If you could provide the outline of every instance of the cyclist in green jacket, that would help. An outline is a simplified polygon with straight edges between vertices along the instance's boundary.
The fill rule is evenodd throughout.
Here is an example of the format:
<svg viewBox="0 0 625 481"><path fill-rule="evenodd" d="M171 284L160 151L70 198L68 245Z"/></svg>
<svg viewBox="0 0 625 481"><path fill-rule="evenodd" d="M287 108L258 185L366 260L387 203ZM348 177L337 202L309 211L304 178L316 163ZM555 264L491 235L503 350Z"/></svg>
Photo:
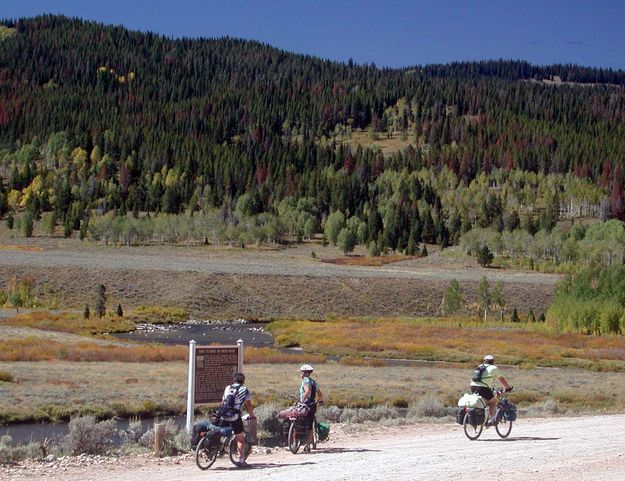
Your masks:
<svg viewBox="0 0 625 481"><path fill-rule="evenodd" d="M493 392L493 385L496 378L504 387L507 393L508 392L512 391L512 388L508 383L499 369L494 363L495 359L493 355L485 355L483 365L484 369L479 381L472 380L470 387L471 392L479 394L487 403L489 411L489 418L492 419L495 413L497 402Z"/></svg>
<svg viewBox="0 0 625 481"><path fill-rule="evenodd" d="M300 401L308 406L309 412L307 417L308 421L308 428L307 443L304 448L304 452L309 452L313 439L314 434L313 430L317 404L323 404L323 392L319 389L318 384L311 376L314 369L311 365L305 364L300 367L300 372L302 380L300 387Z"/></svg>

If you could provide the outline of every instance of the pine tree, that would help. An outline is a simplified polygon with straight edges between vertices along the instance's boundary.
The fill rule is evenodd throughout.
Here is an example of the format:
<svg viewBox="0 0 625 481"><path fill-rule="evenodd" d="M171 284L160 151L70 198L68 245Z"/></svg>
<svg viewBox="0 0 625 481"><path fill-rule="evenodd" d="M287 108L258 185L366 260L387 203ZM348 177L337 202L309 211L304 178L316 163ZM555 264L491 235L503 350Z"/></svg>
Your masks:
<svg viewBox="0 0 625 481"><path fill-rule="evenodd" d="M106 287L102 284L98 284L98 296L95 307L97 316L100 318L104 317L106 313L106 303L107 299L106 292Z"/></svg>

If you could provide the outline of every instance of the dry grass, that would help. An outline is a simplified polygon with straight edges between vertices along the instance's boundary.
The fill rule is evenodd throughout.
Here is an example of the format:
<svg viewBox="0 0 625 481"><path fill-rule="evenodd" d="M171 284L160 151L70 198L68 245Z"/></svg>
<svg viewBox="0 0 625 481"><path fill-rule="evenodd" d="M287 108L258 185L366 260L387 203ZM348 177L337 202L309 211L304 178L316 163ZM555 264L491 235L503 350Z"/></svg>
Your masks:
<svg viewBox="0 0 625 481"><path fill-rule="evenodd" d="M4 319L0 319L0 325L23 327L28 327L42 330L64 332L84 335L88 335L117 332L128 332L135 329L135 325L132 321L114 316L107 316L101 319L94 317L85 320L80 314L71 312L56 313L52 313L48 311L34 311L32 312L18 314L10 318Z"/></svg>
<svg viewBox="0 0 625 481"><path fill-rule="evenodd" d="M15 362L49 361L53 360L81 362L123 362L134 363L183 361L188 359L188 347L183 345L168 346L157 344L134 344L112 343L97 340L81 342L64 342L32 336L19 339L6 339L0 340L0 361ZM287 353L271 348L265 348L245 347L245 362L252 364L259 363L280 364L297 362L301 363L308 362L319 364L325 362L325 356L300 353Z"/></svg>
<svg viewBox="0 0 625 481"><path fill-rule="evenodd" d="M188 318L188 314L186 310L182 308L169 306L149 306L141 305L132 311L127 317L136 322L149 322L155 324L177 323L186 321Z"/></svg>
<svg viewBox="0 0 625 481"><path fill-rule="evenodd" d="M49 362L43 370L38 363L0 363L0 370L10 371L20 383L0 384L0 423L32 419L65 419L77 413L89 414L104 417L116 414L125 416L184 412L186 391L186 362L126 363L121 362L99 363ZM473 365L469 364L461 368L418 366L403 366L384 368L340 365L335 362L316 365L315 376L330 405L345 407L369 407L380 405L408 406L424 397L435 397L448 407L456 404L457 400L467 389ZM592 372L569 369L504 369L504 375L516 387L510 398L522 407L541 412L547 401L563 413L572 408L578 412L621 412L625 407L625 373ZM299 380L299 362L291 364L246 364L245 371L255 405L272 402L285 407L298 396ZM596 386L602 386L603 395L597 393Z"/></svg>
<svg viewBox="0 0 625 481"><path fill-rule="evenodd" d="M63 360L81 362L159 362L183 360L188 356L188 348L184 346L140 345L130 345L126 347L100 342L65 343L36 337L29 337L22 339L0 340L0 361L14 362Z"/></svg>
<svg viewBox="0 0 625 481"><path fill-rule="evenodd" d="M36 252L43 252L44 250L43 248L39 246L27 245L14 245L0 244L0 250L13 250L17 251Z"/></svg>
<svg viewBox="0 0 625 481"><path fill-rule="evenodd" d="M567 366L605 371L625 371L625 338L613 336L591 336L575 334L556 334L548 332L544 324L526 324L521 328L518 324L502 323L492 323L485 325L478 321L466 319L452 319L442 320L336 319L322 323L303 321L276 321L267 326L275 336L277 345L301 346L308 352L318 352L328 355L439 360L462 362L476 362L486 352L494 353L502 363L517 365Z"/></svg>
<svg viewBox="0 0 625 481"><path fill-rule="evenodd" d="M320 261L337 265L364 266L368 266L377 267L397 262L400 262L408 260L418 259L420 257L416 256L394 255L373 257L360 255L353 256L348 256L337 258L331 258L323 259Z"/></svg>

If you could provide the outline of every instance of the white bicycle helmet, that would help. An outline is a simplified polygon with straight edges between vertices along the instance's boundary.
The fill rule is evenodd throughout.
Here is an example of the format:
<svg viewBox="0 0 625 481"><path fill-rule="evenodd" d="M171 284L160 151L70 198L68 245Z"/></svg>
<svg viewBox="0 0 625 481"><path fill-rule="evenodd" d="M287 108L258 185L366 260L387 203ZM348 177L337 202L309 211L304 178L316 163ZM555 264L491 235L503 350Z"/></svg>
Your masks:
<svg viewBox="0 0 625 481"><path fill-rule="evenodd" d="M308 364L305 364L300 367L300 371L305 372L313 372L314 370L312 366Z"/></svg>
<svg viewBox="0 0 625 481"><path fill-rule="evenodd" d="M494 356L489 354L490 355L486 355L483 360L485 362L483 363L493 364L495 359Z"/></svg>

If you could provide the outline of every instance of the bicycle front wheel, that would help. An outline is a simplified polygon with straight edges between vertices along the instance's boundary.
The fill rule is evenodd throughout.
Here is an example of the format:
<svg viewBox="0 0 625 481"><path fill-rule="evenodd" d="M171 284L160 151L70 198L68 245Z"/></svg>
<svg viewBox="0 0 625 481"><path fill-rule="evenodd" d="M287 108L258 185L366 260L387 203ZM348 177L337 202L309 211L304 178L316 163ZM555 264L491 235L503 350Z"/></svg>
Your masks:
<svg viewBox="0 0 625 481"><path fill-rule="evenodd" d="M208 448L209 441L205 437L200 440L197 446L195 452L195 461L198 468L202 470L206 470L210 468L214 463L220 450L216 449L211 452Z"/></svg>
<svg viewBox="0 0 625 481"><path fill-rule="evenodd" d="M476 425L472 425L469 421L469 413L466 413L464 418L463 425L465 435L471 440L475 440L478 439L482 432L483 428L483 424Z"/></svg>
<svg viewBox="0 0 625 481"><path fill-rule="evenodd" d="M512 427L512 421L505 420L505 416L502 416L502 418L495 426L497 434L502 438L506 438L510 435Z"/></svg>
<svg viewBox="0 0 625 481"><path fill-rule="evenodd" d="M295 423L295 421L293 421L290 426L288 436L288 446L290 451L294 454L296 454L300 448L301 442L297 434Z"/></svg>

